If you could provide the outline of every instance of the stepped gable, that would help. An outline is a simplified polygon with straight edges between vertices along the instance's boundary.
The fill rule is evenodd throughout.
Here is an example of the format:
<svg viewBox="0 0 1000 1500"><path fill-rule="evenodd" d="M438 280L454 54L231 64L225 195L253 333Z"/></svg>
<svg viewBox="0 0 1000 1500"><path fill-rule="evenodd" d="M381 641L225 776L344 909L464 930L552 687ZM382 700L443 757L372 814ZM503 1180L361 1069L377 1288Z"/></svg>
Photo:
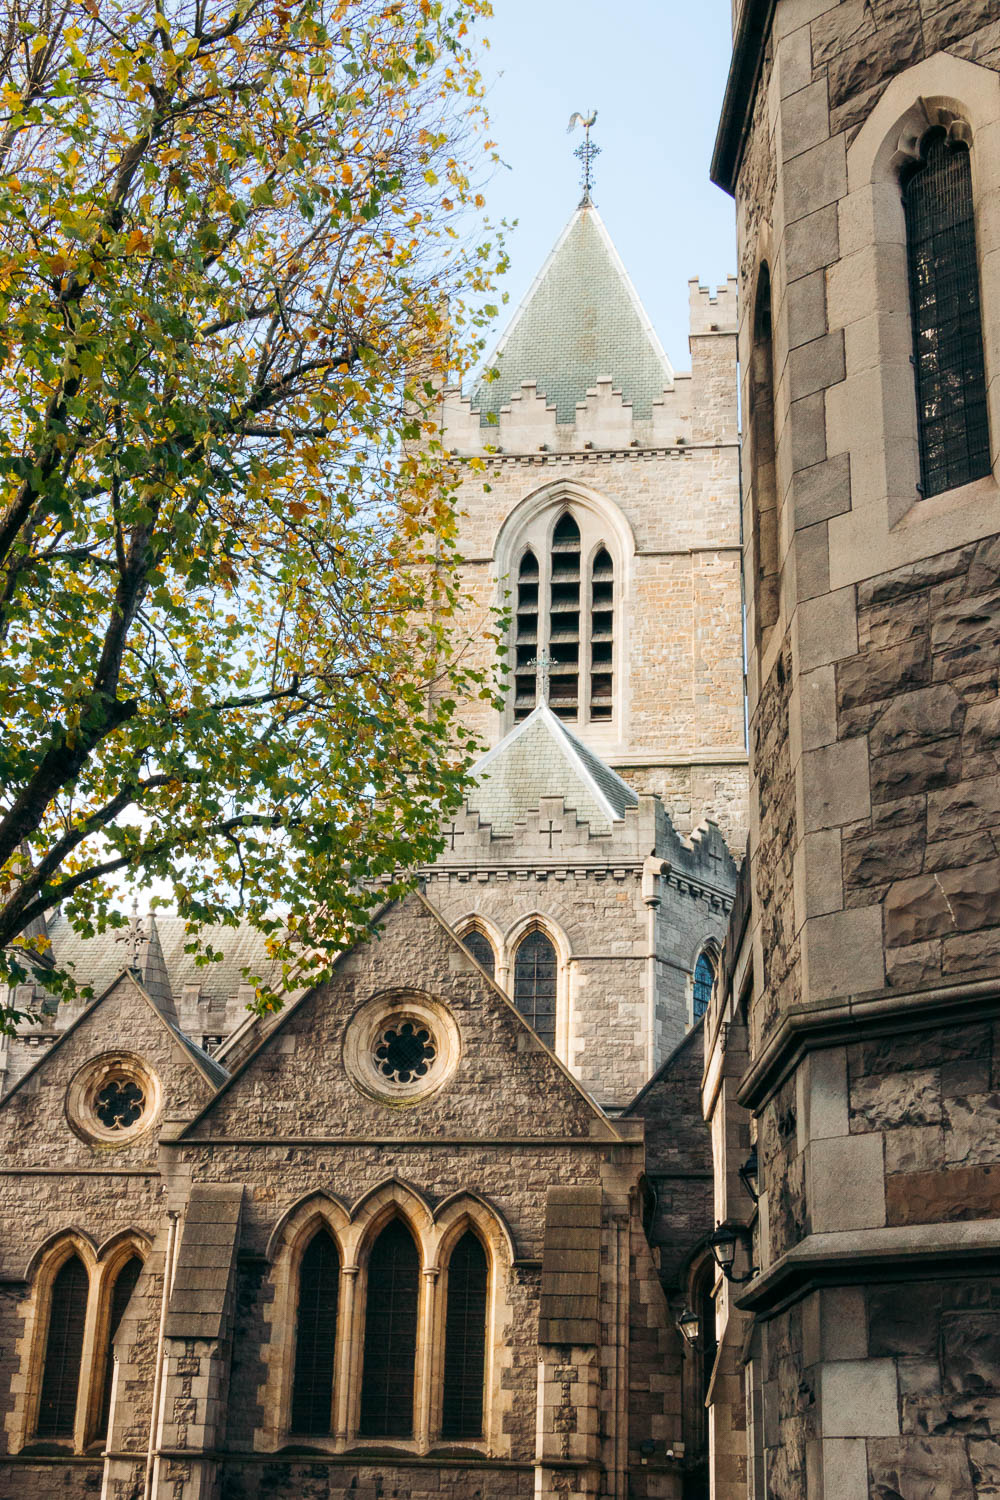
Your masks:
<svg viewBox="0 0 1000 1500"><path fill-rule="evenodd" d="M592 836L610 835L613 825L625 819L626 809L638 806L638 796L617 774L570 732L544 701L521 723L515 726L474 768L476 784L466 799L467 811L478 814L481 824L489 824L493 837L509 836L529 812L538 811L542 797L561 797L565 808L574 810L579 822L587 822Z"/></svg>
<svg viewBox="0 0 1000 1500"><path fill-rule="evenodd" d="M597 210L588 201L575 211L485 368L499 370L498 380L480 380L471 398L484 426L496 418L528 381L556 408L558 423L574 423L577 406L600 381L610 379L638 420L649 420L653 403L673 381L673 370Z"/></svg>

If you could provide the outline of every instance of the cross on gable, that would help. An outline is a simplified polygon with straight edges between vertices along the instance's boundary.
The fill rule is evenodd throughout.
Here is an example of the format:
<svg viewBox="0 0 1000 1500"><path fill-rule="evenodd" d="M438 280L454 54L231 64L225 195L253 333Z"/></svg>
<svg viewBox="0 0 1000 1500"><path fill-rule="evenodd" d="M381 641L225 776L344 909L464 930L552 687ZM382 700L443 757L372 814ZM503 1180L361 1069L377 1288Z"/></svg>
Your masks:
<svg viewBox="0 0 1000 1500"><path fill-rule="evenodd" d="M125 930L116 934L115 941L125 943L125 957L126 967L131 970L138 969L139 950L147 935L144 929L142 921L138 914L138 901L133 898L131 917Z"/></svg>
<svg viewBox="0 0 1000 1500"><path fill-rule="evenodd" d="M450 842L449 846L452 851L455 847L455 841L457 837L464 836L464 830L458 828L457 824L453 821L446 832L445 837L449 838Z"/></svg>
<svg viewBox="0 0 1000 1500"><path fill-rule="evenodd" d="M551 851L553 845L553 835L557 833L562 833L562 828L555 826L551 817L548 821L548 826L544 828L540 828L540 832L548 835L548 846Z"/></svg>

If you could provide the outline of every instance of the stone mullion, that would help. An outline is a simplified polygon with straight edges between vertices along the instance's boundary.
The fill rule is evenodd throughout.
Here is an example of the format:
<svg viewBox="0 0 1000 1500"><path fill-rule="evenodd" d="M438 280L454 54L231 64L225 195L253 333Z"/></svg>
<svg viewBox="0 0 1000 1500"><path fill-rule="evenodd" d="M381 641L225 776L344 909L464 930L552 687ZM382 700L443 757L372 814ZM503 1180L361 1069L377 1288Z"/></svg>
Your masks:
<svg viewBox="0 0 1000 1500"><path fill-rule="evenodd" d="M422 1292L418 1314L418 1337L416 1355L416 1380L414 1422L414 1436L419 1450L426 1450L430 1440L434 1334L437 1321L435 1317L439 1271L437 1265L423 1268L422 1277Z"/></svg>
<svg viewBox="0 0 1000 1500"><path fill-rule="evenodd" d="M340 1283L340 1307L338 1321L338 1343L334 1389L333 1431L337 1443L344 1444L353 1436L354 1430L353 1414L355 1407L355 1397L360 1381L362 1362L357 1333L357 1283L359 1267L355 1265L344 1265L341 1270Z"/></svg>

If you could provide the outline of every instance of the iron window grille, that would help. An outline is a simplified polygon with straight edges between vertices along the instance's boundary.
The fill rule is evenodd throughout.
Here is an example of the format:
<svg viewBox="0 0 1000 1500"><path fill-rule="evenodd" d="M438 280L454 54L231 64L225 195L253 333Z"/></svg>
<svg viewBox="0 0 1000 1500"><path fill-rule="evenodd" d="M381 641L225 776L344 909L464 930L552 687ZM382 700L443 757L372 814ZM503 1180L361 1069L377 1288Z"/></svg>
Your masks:
<svg viewBox="0 0 1000 1500"><path fill-rule="evenodd" d="M516 951L514 969L514 1003L521 1014L549 1047L554 1047L555 1037L557 985L557 958L552 942L541 932L533 929L522 941Z"/></svg>

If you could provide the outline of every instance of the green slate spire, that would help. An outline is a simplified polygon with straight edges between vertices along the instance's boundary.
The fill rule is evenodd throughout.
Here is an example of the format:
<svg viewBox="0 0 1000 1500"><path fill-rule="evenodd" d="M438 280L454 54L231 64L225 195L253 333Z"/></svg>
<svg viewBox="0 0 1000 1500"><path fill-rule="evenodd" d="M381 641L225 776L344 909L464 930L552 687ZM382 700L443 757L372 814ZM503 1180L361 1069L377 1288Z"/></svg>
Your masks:
<svg viewBox="0 0 1000 1500"><path fill-rule="evenodd" d="M519 392L523 381L536 380L538 393L556 406L558 423L574 423L577 405L601 377L610 377L625 401L631 401L635 420L649 420L652 404L672 382L673 370L595 206L586 197L572 216L485 368L500 370L498 381L479 380L472 397L473 410L479 409L484 426Z"/></svg>

